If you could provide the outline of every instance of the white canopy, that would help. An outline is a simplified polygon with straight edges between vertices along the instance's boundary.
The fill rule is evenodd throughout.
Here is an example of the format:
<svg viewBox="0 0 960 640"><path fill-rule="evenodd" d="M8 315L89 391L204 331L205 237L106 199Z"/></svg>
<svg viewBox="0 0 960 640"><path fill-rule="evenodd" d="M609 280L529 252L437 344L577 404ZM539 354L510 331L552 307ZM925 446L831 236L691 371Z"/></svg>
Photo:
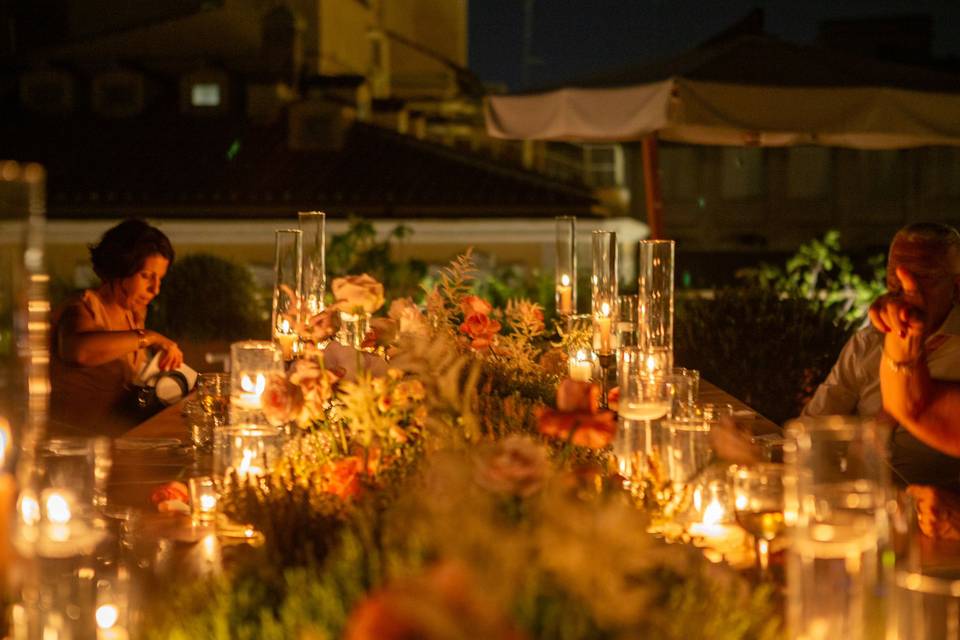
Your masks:
<svg viewBox="0 0 960 640"><path fill-rule="evenodd" d="M818 47L791 44L766 36L753 35L698 48L669 61L597 81L590 86L568 87L547 92L489 97L486 106L487 131L497 138L599 142L637 140L655 133L660 139L694 144L775 146L811 144L873 149L941 145L960 145L960 76L876 61Z"/></svg>

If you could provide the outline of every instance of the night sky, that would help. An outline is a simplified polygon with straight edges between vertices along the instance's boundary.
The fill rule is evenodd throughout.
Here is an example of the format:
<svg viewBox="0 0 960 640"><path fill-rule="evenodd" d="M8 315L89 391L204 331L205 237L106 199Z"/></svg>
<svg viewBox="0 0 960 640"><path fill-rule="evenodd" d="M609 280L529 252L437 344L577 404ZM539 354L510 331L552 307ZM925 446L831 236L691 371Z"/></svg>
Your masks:
<svg viewBox="0 0 960 640"><path fill-rule="evenodd" d="M927 13L934 18L933 55L938 56L960 56L960 0L729 0L535 0L532 54L539 62L529 67L529 81L524 84L522 58L524 0L469 0L470 33L469 64L484 82L502 84L511 90L549 86L588 76L595 72L615 70L678 53L692 47L736 22L757 7L765 9L766 31L784 39L800 42L814 42L820 20Z"/></svg>

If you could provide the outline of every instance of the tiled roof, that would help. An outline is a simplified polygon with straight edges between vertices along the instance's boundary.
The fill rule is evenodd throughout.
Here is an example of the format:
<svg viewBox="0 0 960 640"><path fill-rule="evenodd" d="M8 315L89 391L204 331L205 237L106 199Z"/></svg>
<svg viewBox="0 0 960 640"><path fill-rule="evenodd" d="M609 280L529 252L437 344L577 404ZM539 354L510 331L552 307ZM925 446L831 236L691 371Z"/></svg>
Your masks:
<svg viewBox="0 0 960 640"><path fill-rule="evenodd" d="M359 122L348 130L341 150L294 151L288 148L286 124L260 126L240 117L191 117L167 114L110 120L79 115L68 119L8 116L0 126L0 156L42 162L48 169L48 216L55 218L80 218L101 215L149 215L153 217L268 217L302 209L325 209L334 215L351 213L379 217L463 217L590 215L595 201L586 187L562 183L501 161L423 141Z"/></svg>

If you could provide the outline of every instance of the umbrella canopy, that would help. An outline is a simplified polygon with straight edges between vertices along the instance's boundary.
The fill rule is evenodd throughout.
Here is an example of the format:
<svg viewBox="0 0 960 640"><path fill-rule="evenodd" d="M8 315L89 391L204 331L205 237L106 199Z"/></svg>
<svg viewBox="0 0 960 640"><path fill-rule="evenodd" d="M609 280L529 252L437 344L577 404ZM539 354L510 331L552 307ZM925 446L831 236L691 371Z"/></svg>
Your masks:
<svg viewBox="0 0 960 640"><path fill-rule="evenodd" d="M821 47L788 43L766 35L746 35L729 40L709 43L672 59L616 75L597 78L589 82L545 92L489 97L485 107L488 134L500 138L603 142L637 140L656 133L660 139L693 144L775 146L813 144L871 149L960 144L960 76L874 60Z"/></svg>

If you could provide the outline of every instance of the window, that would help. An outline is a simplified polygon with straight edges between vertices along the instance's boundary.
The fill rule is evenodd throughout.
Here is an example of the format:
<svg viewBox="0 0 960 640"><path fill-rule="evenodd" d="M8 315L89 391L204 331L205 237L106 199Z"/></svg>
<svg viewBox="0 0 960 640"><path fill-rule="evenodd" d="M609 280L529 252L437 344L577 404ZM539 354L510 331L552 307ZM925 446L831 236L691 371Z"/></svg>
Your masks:
<svg viewBox="0 0 960 640"><path fill-rule="evenodd" d="M763 149L756 147L724 147L722 151L721 164L721 194L724 199L731 200L740 200L755 199L763 196L765 192L764 185L764 158Z"/></svg>
<svg viewBox="0 0 960 640"><path fill-rule="evenodd" d="M220 105L221 98L220 93L220 86L215 83L195 83L191 89L191 105L195 107L216 107Z"/></svg>
<svg viewBox="0 0 960 640"><path fill-rule="evenodd" d="M827 197L830 192L831 161L832 157L830 150L824 147L803 146L799 147L790 147L787 151L787 197L793 199L821 199Z"/></svg>
<svg viewBox="0 0 960 640"><path fill-rule="evenodd" d="M622 146L615 144L608 145L585 145L583 149L584 153L584 160L585 182L592 187L612 187L624 185L624 163Z"/></svg>

